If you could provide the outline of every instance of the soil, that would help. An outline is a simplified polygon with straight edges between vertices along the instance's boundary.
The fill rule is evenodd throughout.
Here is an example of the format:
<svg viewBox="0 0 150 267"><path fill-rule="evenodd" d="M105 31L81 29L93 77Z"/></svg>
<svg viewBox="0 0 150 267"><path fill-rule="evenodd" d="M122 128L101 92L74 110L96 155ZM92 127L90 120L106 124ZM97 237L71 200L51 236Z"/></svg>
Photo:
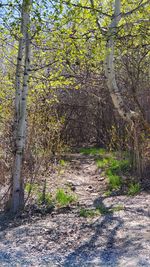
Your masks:
<svg viewBox="0 0 150 267"><path fill-rule="evenodd" d="M50 170L47 179L47 190L54 191L59 187L69 188L78 197L78 203L67 207L54 209L51 213L41 212L36 214L31 212L27 214L18 215L13 219L2 214L0 216L0 266L42 266L82 267L94 267L98 266L127 267L150 266L150 194L144 191L133 197L121 193L123 192L115 192L110 196L106 196L107 185L107 181L101 170L98 170L95 164L94 158L89 156L85 156L78 154L69 155L65 159L69 162L61 168L54 168ZM102 214L98 214L93 217L80 217L80 209L94 209L102 206L104 210L110 211Z"/></svg>

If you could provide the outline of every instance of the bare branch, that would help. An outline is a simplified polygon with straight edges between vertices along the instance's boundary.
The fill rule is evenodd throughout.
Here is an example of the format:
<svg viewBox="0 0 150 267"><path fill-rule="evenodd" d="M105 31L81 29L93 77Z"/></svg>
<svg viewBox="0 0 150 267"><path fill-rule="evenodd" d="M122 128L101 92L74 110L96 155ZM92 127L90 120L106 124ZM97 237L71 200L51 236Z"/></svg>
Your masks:
<svg viewBox="0 0 150 267"><path fill-rule="evenodd" d="M90 0L91 6L91 8L95 15L96 19L96 23L98 27L98 28L103 35L105 32L102 28L100 24L99 19L95 11L94 2L94 0ZM110 17L112 17L111 15Z"/></svg>
<svg viewBox="0 0 150 267"><path fill-rule="evenodd" d="M103 12L99 9L95 8L94 6L90 7L91 6L85 6L80 4L70 3L69 1L69 4L73 5L72 6L81 8L89 10L96 12L100 14L111 18L112 16L107 13ZM68 1L63 1L63 3L67 5L68 4Z"/></svg>
<svg viewBox="0 0 150 267"><path fill-rule="evenodd" d="M29 71L37 71L48 67L58 62L58 60L54 60L56 61L50 62L49 64L45 64L44 66L37 67L39 68L34 68L33 70L33 68Z"/></svg>
<svg viewBox="0 0 150 267"><path fill-rule="evenodd" d="M126 17L130 15L135 12L149 3L150 3L150 0L147 0L147 1L143 3L143 1L141 1L141 2L137 7L126 13L122 13L122 17Z"/></svg>

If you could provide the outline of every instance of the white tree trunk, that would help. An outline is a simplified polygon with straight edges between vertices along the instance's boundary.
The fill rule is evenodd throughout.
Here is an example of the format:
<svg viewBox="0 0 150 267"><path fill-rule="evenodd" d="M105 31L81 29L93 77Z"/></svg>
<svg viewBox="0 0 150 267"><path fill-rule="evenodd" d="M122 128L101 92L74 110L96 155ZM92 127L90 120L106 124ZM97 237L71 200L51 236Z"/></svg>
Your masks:
<svg viewBox="0 0 150 267"><path fill-rule="evenodd" d="M29 34L30 28L30 16L31 0L23 0L22 9L22 19L21 32L22 36L20 37L17 63L16 74L16 90L15 113L15 153L13 171L13 175L12 179L13 183L12 185L11 208L11 212L16 212L21 209L24 205L24 191L23 184L22 169L23 155L25 146L26 132L26 111L27 105L28 83L30 63L30 32ZM24 53L24 71L22 68L22 63L23 55ZM25 54L24 51L24 45L25 47ZM22 84L20 83L22 79Z"/></svg>
<svg viewBox="0 0 150 267"><path fill-rule="evenodd" d="M16 137L16 133L17 127L16 127L18 123L19 119L20 107L21 99L22 87L21 81L22 83L23 64L24 47L25 43L25 34L26 30L25 23L26 18L25 13L24 6L22 6L21 18L21 31L19 41L18 54L17 58L16 75L16 82L15 86L16 90L15 99L15 113L14 130L14 140Z"/></svg>
<svg viewBox="0 0 150 267"><path fill-rule="evenodd" d="M140 132L135 133L137 128L138 130L140 126L139 121L140 123L140 113L138 112L133 112L130 108L126 106L122 97L120 88L118 86L116 81L115 70L114 60L115 40L117 32L117 27L119 22L121 18L121 0L115 0L114 13L112 20L109 26L109 29L107 35L106 57L105 62L105 73L107 80L107 85L114 105L121 117L128 122L131 127L131 131L134 136L133 138L134 140L134 144L133 149L134 159L135 169L137 170L137 174L141 177L142 169L142 162L140 152L141 151L140 146L140 142L141 138L140 136Z"/></svg>
<svg viewBox="0 0 150 267"><path fill-rule="evenodd" d="M114 13L111 23L110 23L107 35L106 55L105 64L105 75L107 80L107 84L113 103L118 112L123 119L132 122L132 117L135 116L135 112L132 111L128 109L127 108L124 103L120 90L118 87L116 80L115 71L114 60L115 40L117 32L117 28L118 24L121 19L121 0L115 0Z"/></svg>

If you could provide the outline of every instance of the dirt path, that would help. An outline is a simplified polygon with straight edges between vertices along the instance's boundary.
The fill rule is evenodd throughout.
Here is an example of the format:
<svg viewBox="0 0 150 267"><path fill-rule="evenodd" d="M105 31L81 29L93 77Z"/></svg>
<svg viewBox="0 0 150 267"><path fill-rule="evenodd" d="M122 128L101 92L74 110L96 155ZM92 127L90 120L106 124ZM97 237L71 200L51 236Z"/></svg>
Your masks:
<svg viewBox="0 0 150 267"><path fill-rule="evenodd" d="M99 173L91 156L73 155L68 166L64 167L64 171L59 176L53 173L50 183L53 177L53 185L68 184L73 187L74 192L78 195L79 203L78 207L59 212L55 211L51 214L30 220L22 221L18 219L17 223L10 222L1 222L0 240L0 266L39 266L86 267L104 266L125 267L129 267L150 266L150 215L148 210L150 203L150 195L143 192L134 197L122 196L123 195L107 197L102 194L106 188L106 181ZM98 204L108 209L119 206L124 208L108 213L91 218L84 218L79 216L79 211L80 207L95 208Z"/></svg>
<svg viewBox="0 0 150 267"><path fill-rule="evenodd" d="M94 158L91 156L87 156L80 154L72 154L65 157L65 162L66 162L70 163L63 168L59 175L57 171L54 176L50 178L49 185L51 187L57 187L64 185L70 185L75 189L75 193L77 194L80 205L87 206L85 207L92 206L93 206L93 203L96 197L97 197L105 191L106 187L106 182L105 178L101 176L100 170L97 169ZM55 182L55 186L54 185L54 180Z"/></svg>

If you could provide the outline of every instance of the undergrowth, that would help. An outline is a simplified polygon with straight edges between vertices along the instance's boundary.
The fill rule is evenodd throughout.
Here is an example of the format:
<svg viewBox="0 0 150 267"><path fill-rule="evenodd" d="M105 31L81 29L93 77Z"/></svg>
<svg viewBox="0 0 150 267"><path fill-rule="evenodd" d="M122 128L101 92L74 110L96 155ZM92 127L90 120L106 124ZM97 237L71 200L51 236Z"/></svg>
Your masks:
<svg viewBox="0 0 150 267"><path fill-rule="evenodd" d="M68 189L67 193L63 188L58 188L56 192L53 195L49 192L43 192L39 186L37 184L33 184L27 183L25 187L25 190L29 195L32 191L32 195L34 195L36 203L40 206L44 204L45 206L49 207L53 205L54 206L64 207L70 205L68 204L75 203L77 200L77 196L70 191Z"/></svg>
<svg viewBox="0 0 150 267"><path fill-rule="evenodd" d="M49 206L53 204L53 202L52 195L49 193L42 194L44 193L42 192L38 192L37 197L37 201L39 205L46 204L44 205Z"/></svg>
<svg viewBox="0 0 150 267"><path fill-rule="evenodd" d="M94 217L100 215L99 211L98 210L88 209L81 208L80 212L79 213L80 216L85 218L90 217Z"/></svg>
<svg viewBox="0 0 150 267"><path fill-rule="evenodd" d="M103 216L106 215L113 214L111 213L117 212L123 210L124 210L124 206L120 204L119 204L115 206L110 208L109 207L105 207L103 204L98 206L97 205L96 209L91 209L81 208L79 212L79 216L86 218L91 217L89 218L94 218L92 217L103 215Z"/></svg>
<svg viewBox="0 0 150 267"><path fill-rule="evenodd" d="M78 151L81 153L85 155L94 155L92 156L100 155L104 155L106 152L106 150L102 148L90 147L92 148L82 148Z"/></svg>
<svg viewBox="0 0 150 267"><path fill-rule="evenodd" d="M129 186L128 191L128 195L132 196L138 194L140 192L141 188L139 183L131 183Z"/></svg>
<svg viewBox="0 0 150 267"><path fill-rule="evenodd" d="M57 190L55 198L57 202L58 205L62 206L66 206L74 202L76 202L76 196L74 194L67 192L64 191L64 189L61 189L61 188Z"/></svg>
<svg viewBox="0 0 150 267"><path fill-rule="evenodd" d="M102 148L97 148L93 147L95 148L84 148L80 149L80 153L87 155L99 156L97 157L95 161L98 169L102 169L108 180L109 188L109 190L113 190L120 189L121 186L123 182L122 179L122 174L127 174L131 169L131 162L128 156L125 152L120 155L116 152L112 152L112 151L109 152Z"/></svg>
<svg viewBox="0 0 150 267"><path fill-rule="evenodd" d="M129 172L131 169L131 164L129 159L116 159L113 154L110 153L106 155L106 157L99 159L96 162L98 168L102 168L105 169L105 173L108 179L109 187L110 190L117 189L118 189L121 187L122 183L122 174Z"/></svg>

